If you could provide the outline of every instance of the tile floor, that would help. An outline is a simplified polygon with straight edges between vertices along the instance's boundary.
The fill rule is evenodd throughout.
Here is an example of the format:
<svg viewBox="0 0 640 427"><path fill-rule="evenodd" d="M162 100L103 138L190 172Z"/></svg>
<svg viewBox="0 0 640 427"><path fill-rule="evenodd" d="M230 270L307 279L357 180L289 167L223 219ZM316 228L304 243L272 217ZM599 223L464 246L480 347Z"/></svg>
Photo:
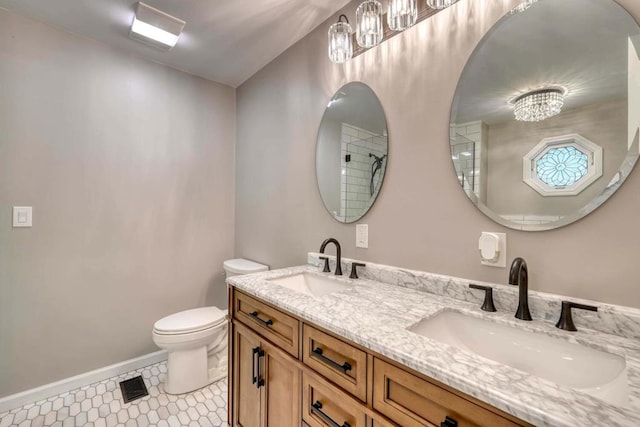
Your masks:
<svg viewBox="0 0 640 427"><path fill-rule="evenodd" d="M176 427L180 426L199 427L221 427L227 425L227 380L223 379L204 388L191 393L175 396L164 393L163 384L166 373L166 361L156 364L43 400L0 414L0 427L39 427L43 426L66 427L84 426L93 427L109 427L113 426L136 427ZM150 394L125 405L118 382L141 374Z"/></svg>

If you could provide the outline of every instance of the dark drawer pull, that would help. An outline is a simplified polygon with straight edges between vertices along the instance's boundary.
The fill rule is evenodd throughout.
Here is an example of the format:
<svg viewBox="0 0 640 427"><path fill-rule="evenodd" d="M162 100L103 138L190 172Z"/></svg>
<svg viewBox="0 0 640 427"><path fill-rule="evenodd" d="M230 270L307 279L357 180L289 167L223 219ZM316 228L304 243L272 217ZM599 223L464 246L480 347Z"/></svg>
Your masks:
<svg viewBox="0 0 640 427"><path fill-rule="evenodd" d="M442 427L458 427L458 422L453 419L447 416L446 416L445 420L439 425Z"/></svg>
<svg viewBox="0 0 640 427"><path fill-rule="evenodd" d="M271 327L269 326L273 325L273 320L270 319L265 321L258 316L258 312L257 311L253 311L255 312L250 313L251 318L252 317L261 324L266 327Z"/></svg>
<svg viewBox="0 0 640 427"><path fill-rule="evenodd" d="M260 348L256 347L252 349L252 384L256 384L258 377L256 374L256 364L259 363L259 359L257 360L256 361L256 356L259 352ZM259 366L258 369L259 371Z"/></svg>
<svg viewBox="0 0 640 427"><path fill-rule="evenodd" d="M260 360L265 354L264 350L260 349L260 347L252 348L252 384L255 384L257 388L263 387L265 383L264 379L260 378L261 373L260 364ZM258 371L256 375L256 370ZM257 370L256 368L257 364Z"/></svg>
<svg viewBox="0 0 640 427"><path fill-rule="evenodd" d="M319 347L312 350L318 359L336 369L341 370L345 373L353 368L348 362L345 362L341 365L327 357L323 355L323 350Z"/></svg>
<svg viewBox="0 0 640 427"><path fill-rule="evenodd" d="M321 410L322 406L321 402L317 401L312 404L310 408L311 412L316 414L332 427L351 427L349 423L345 421L342 425L337 423L330 417Z"/></svg>

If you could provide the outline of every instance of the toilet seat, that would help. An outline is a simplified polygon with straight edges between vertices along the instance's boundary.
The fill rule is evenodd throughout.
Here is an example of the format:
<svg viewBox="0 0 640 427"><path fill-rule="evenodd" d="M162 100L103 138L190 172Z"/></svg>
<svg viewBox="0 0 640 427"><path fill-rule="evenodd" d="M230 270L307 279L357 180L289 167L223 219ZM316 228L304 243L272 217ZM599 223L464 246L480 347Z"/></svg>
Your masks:
<svg viewBox="0 0 640 427"><path fill-rule="evenodd" d="M154 325L154 333L160 335L177 335L190 334L214 328L223 324L226 322L226 313L216 307L203 307L184 311L167 316L157 321Z"/></svg>

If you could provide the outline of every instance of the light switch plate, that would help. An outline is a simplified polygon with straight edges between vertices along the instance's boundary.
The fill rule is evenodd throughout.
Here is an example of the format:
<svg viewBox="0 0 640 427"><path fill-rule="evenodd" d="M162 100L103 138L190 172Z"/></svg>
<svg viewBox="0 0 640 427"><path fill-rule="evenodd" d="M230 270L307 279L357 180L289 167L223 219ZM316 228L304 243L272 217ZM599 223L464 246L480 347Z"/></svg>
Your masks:
<svg viewBox="0 0 640 427"><path fill-rule="evenodd" d="M13 207L13 227L32 227L32 207Z"/></svg>
<svg viewBox="0 0 640 427"><path fill-rule="evenodd" d="M368 225L366 224L357 224L356 227L356 247L361 248L368 248Z"/></svg>

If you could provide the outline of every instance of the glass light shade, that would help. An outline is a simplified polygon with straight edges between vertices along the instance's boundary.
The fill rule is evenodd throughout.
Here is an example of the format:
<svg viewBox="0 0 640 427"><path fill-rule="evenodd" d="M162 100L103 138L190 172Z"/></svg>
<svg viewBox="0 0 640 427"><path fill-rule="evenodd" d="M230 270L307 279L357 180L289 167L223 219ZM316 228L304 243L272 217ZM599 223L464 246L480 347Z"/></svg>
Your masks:
<svg viewBox="0 0 640 427"><path fill-rule="evenodd" d="M519 121L532 122L536 122L544 120L554 116L560 113L564 102L564 95L563 91L556 89L547 89L528 93L516 99L514 110L515 119Z"/></svg>
<svg viewBox="0 0 640 427"><path fill-rule="evenodd" d="M350 60L353 54L352 33L352 29L349 23L347 22L338 21L329 28L328 35L328 56L333 63L344 63Z"/></svg>
<svg viewBox="0 0 640 427"><path fill-rule="evenodd" d="M383 36L382 13L382 6L380 2L376 0L366 0L357 7L356 14L356 38L359 46L366 48L370 48L379 44L382 40Z"/></svg>
<svg viewBox="0 0 640 427"><path fill-rule="evenodd" d="M459 0L427 0L427 4L430 8L435 9L444 9L452 5L458 1Z"/></svg>
<svg viewBox="0 0 640 427"><path fill-rule="evenodd" d="M539 0L525 0L520 4L513 8L510 13L513 14L523 12L529 8L535 3Z"/></svg>
<svg viewBox="0 0 640 427"><path fill-rule="evenodd" d="M417 5L417 0L389 0L387 18L389 28L395 31L402 31L407 29L414 25L417 19L418 14Z"/></svg>

